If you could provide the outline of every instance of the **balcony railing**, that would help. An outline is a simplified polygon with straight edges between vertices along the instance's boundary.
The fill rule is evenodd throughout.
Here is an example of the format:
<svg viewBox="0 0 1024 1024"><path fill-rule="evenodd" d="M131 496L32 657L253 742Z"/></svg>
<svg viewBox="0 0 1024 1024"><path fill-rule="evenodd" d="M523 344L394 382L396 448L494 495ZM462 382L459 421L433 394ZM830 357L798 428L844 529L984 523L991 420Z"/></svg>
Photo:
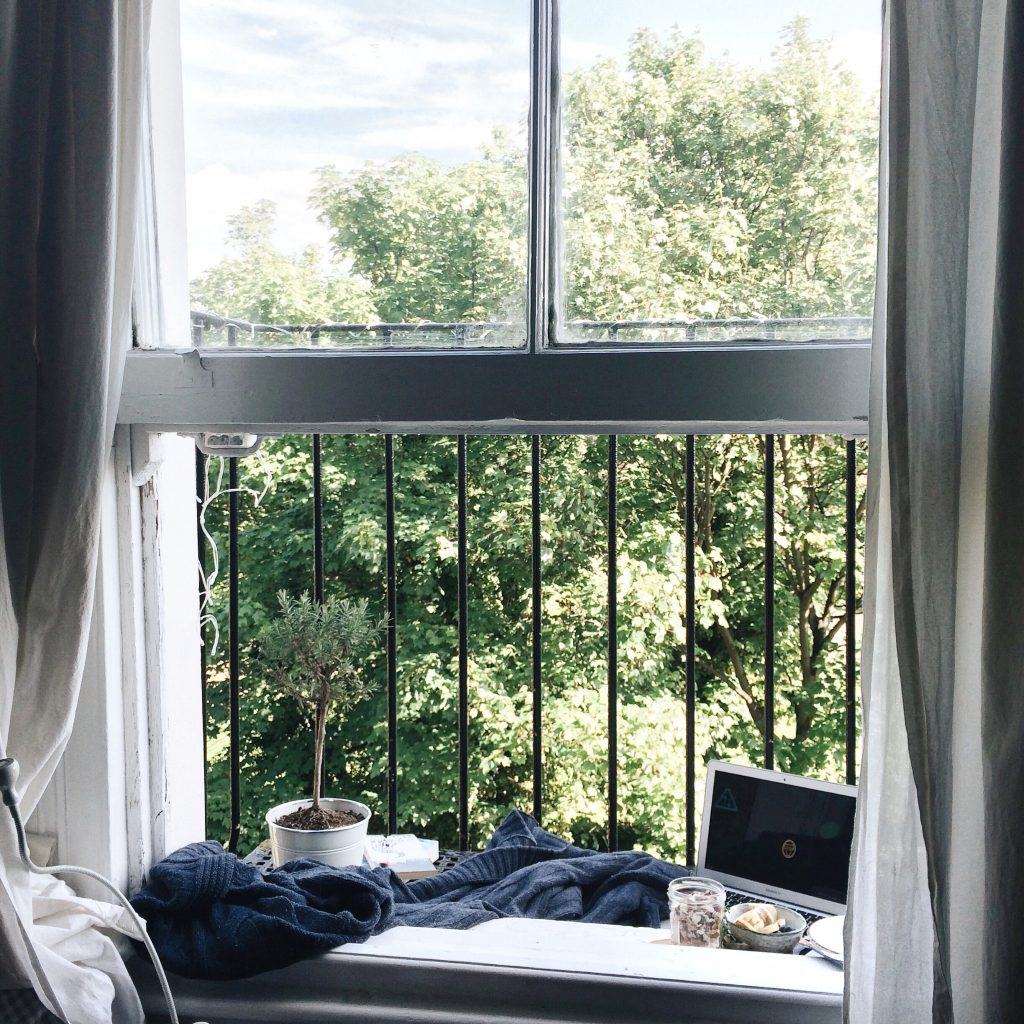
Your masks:
<svg viewBox="0 0 1024 1024"><path fill-rule="evenodd" d="M458 740L458 843L461 850L469 849L471 831L469 754L471 629L468 587L473 558L469 548L468 457L473 437L458 435L455 481L457 569L457 695L455 728ZM606 844L611 851L619 848L619 574L619 438L607 435L605 551L607 577ZM239 458L227 458L227 602L228 774L230 790L229 850L237 850L242 819L240 689L242 644L239 609L242 568L239 557ZM399 822L399 655L397 639L403 625L399 618L396 536L395 435L383 437L385 568L384 587L389 624L386 645L386 791L388 832L396 832ZM542 438L536 434L529 438L530 550L532 814L540 821L544 816L544 579L542 559ZM863 454L854 440L844 442L844 566L839 575L845 609L842 626L846 670L842 681L844 774L847 782L856 782L857 678L857 594L858 528L863 506L858 494L858 470ZM685 436L685 657L685 858L691 864L696 857L696 782L697 655L694 624L697 620L695 489L695 435ZM776 435L763 435L763 644L764 715L762 764L770 769L776 765ZM323 436L308 436L312 470L308 557L313 596L322 601L325 588ZM406 330L458 333L467 338L484 325L423 324L369 325L329 324L311 330L307 325L243 325L246 331L297 333L374 331L383 336ZM236 343L243 323L205 314L193 314L194 341L206 330L225 331L228 345ZM197 492L201 506L207 487L208 460L200 454L197 458ZM199 556L205 579L208 553L201 533ZM607 323L596 326L608 336L628 325ZM208 666L204 657L203 682L205 689Z"/></svg>
<svg viewBox="0 0 1024 1024"><path fill-rule="evenodd" d="M262 324L203 311L191 312L192 343L197 347L294 346L301 344L393 348L401 347L456 348L510 348L523 344L524 323L511 321L358 323L332 322L313 324ZM871 318L855 316L783 318L573 320L565 324L566 336L573 342L589 344L616 343L631 341L680 343L741 341L749 343L828 341L834 344L862 342L870 336Z"/></svg>

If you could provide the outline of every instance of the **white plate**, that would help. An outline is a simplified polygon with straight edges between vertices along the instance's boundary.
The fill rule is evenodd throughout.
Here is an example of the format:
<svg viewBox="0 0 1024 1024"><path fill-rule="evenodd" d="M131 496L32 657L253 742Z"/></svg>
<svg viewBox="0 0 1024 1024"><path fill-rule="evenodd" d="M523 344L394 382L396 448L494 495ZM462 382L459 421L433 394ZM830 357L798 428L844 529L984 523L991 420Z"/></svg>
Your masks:
<svg viewBox="0 0 1024 1024"><path fill-rule="evenodd" d="M807 931L806 936L808 943L820 953L838 963L842 964L844 955L843 934L845 915L838 915L821 919L811 924Z"/></svg>

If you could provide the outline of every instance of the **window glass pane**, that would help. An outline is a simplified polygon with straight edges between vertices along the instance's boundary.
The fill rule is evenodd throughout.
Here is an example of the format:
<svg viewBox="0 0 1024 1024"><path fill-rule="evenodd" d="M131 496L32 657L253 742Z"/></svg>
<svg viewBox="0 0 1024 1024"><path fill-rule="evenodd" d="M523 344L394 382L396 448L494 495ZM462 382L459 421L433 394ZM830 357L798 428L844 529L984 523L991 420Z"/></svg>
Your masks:
<svg viewBox="0 0 1024 1024"><path fill-rule="evenodd" d="M877 3L812 4L807 0L726 0L714 5L647 0L627 5L607 0L562 0L563 249L564 341L680 341L697 340L850 338L868 336L874 280L880 24Z"/></svg>
<svg viewBox="0 0 1024 1024"><path fill-rule="evenodd" d="M217 317L193 318L193 337L199 344L365 346L515 346L524 343L526 242L526 118L529 72L529 5L527 0L443 0L421 7L395 0L366 4L348 0L182 0L182 20L190 276L193 309L257 324L345 325L332 331L223 329ZM401 326L358 330L354 326L381 322Z"/></svg>

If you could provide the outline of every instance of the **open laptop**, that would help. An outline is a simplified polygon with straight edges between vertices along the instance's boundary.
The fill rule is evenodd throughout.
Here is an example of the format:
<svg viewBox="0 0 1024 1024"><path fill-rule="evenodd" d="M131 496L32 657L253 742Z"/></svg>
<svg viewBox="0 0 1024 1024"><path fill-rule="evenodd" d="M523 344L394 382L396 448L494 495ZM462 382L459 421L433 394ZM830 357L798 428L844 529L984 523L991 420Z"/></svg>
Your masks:
<svg viewBox="0 0 1024 1024"><path fill-rule="evenodd" d="M845 913L857 787L711 760L707 767L707 779L696 874L714 878L727 887L727 906L746 901L764 901L791 906L815 921L819 916Z"/></svg>

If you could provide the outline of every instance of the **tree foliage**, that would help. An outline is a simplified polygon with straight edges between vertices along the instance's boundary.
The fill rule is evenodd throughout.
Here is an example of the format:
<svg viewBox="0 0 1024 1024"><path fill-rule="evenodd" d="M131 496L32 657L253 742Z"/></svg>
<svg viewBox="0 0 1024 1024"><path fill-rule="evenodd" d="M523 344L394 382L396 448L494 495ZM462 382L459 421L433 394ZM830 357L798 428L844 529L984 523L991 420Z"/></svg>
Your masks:
<svg viewBox="0 0 1024 1024"><path fill-rule="evenodd" d="M272 235L277 205L266 199L229 216L227 243L234 253L195 279L191 284L192 301L195 307L265 324L287 323L316 324L334 320L362 323L377 320L377 312L370 286L366 281L336 265L325 267L316 246L310 246L297 256L286 255L273 247Z"/></svg>
<svg viewBox="0 0 1024 1024"><path fill-rule="evenodd" d="M869 312L873 293L877 128L877 111L851 72L832 62L829 44L813 40L803 19L788 28L771 66L759 70L708 57L701 39L675 31L665 40L643 31L634 38L624 68L610 60L571 74L566 85L568 311L570 318L745 317L802 317Z"/></svg>
<svg viewBox="0 0 1024 1024"><path fill-rule="evenodd" d="M525 157L499 135L480 159L445 168L429 158L410 154L343 176L331 167L321 169L313 198L324 222L331 228L336 254L352 261L353 270L371 282L381 318L386 322L524 319L525 314L526 216Z"/></svg>
<svg viewBox="0 0 1024 1024"><path fill-rule="evenodd" d="M572 317L796 316L870 312L873 269L875 129L871 105L851 76L798 21L784 37L771 67L753 70L708 57L695 36L638 34L623 65L605 61L569 76L565 109L567 304ZM720 434L694 440L696 617L686 618L686 438L669 436L620 437L618 457L618 634L620 841L681 859L685 841L686 643L692 636L696 654L696 754L698 769L713 756L760 764L765 746L765 438ZM328 278L317 263L275 252L268 235L272 209L262 204L239 215L232 226L238 253L197 282L196 299L219 313L261 321L394 320L470 320L521 317L525 276L525 164L515 142L500 134L480 159L448 167L411 154L345 174L323 168L312 201L333 233ZM607 819L607 439L569 436L542 438L543 823L589 847L603 846ZM533 802L530 439L482 436L469 439L469 768L472 841L482 841L508 808ZM779 768L841 779L846 722L845 649L857 610L846 608L845 495L847 443L838 437L775 438L775 752ZM431 834L454 846L458 832L456 439L405 435L396 440L399 827ZM242 501L240 635L252 639L276 615L274 594L309 589L312 571L312 458L309 438L288 436L265 443L264 464L242 460L242 483L259 491L269 469L270 489L259 507ZM381 604L386 576L383 440L372 436L323 437L326 590ZM294 797L308 768L294 741L303 721L255 659L242 661L243 844L259 842L262 809ZM378 690L326 733L327 786L387 810L387 739L383 652L366 659ZM226 676L221 652L208 658L210 834L227 834ZM220 545L226 546L226 503L217 503L206 517ZM862 504L865 452L857 445L857 501ZM213 612L225 616L224 581L213 587Z"/></svg>
<svg viewBox="0 0 1024 1024"><path fill-rule="evenodd" d="M306 592L294 598L283 590L278 593L279 614L264 625L258 638L257 659L262 673L268 682L290 696L312 715L314 739L314 758L312 780L312 808L319 811L325 734L328 714L333 711L340 719L374 691L373 680L364 671L363 661L380 632L387 627L387 619L377 622L370 616L367 601L351 601L330 596L321 604L314 603Z"/></svg>

